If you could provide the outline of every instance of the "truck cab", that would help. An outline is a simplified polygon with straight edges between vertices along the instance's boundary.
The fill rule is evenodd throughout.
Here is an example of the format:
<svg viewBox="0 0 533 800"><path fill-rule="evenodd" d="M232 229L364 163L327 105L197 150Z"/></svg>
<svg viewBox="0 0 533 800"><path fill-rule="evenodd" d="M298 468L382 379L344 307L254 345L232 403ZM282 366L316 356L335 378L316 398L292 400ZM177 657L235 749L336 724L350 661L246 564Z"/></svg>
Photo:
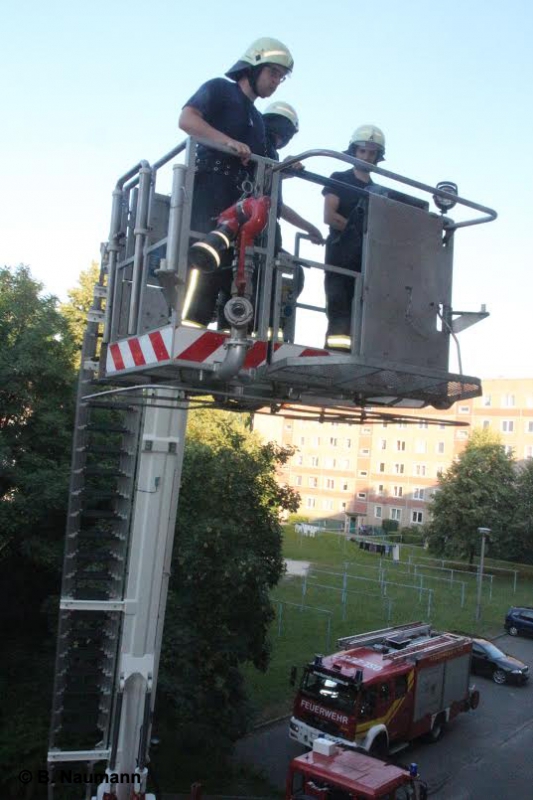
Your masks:
<svg viewBox="0 0 533 800"><path fill-rule="evenodd" d="M425 800L427 796L427 786L417 775L416 765L412 765L409 770L386 762L357 751L343 748L324 738L317 738L312 751L296 758L291 762L287 778L286 793L286 800L355 800Z"/></svg>

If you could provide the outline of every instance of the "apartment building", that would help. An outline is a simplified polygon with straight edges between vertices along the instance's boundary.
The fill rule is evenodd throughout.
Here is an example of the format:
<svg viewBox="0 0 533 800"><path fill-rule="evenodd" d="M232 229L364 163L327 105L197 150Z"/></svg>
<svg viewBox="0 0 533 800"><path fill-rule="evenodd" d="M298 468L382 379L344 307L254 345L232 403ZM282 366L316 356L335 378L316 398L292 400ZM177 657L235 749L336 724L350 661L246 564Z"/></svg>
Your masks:
<svg viewBox="0 0 533 800"><path fill-rule="evenodd" d="M405 423L385 422L359 425L287 419L275 416L255 415L254 427L264 438L295 447L297 451L280 473L280 480L297 489L302 497L300 513L317 518L330 517L342 519L345 512L357 514L360 524L380 525L383 519L397 520L401 527L426 523L428 519L428 503L437 487L439 472L446 470L465 446L474 428L487 428L499 433L506 449L518 461L533 457L533 378L521 379L500 378L483 380L483 397L458 402L446 412L428 408L404 413L413 417L423 416L428 420Z"/></svg>

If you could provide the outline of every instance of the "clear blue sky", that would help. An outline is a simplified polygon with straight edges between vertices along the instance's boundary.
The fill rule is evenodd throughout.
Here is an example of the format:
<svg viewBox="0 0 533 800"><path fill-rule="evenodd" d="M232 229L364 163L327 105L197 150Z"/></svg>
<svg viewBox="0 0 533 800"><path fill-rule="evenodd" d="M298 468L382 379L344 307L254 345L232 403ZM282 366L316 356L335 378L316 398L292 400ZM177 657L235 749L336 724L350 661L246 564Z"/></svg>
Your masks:
<svg viewBox="0 0 533 800"><path fill-rule="evenodd" d="M291 48L296 62L293 75L274 96L291 102L298 110L302 130L288 148L293 153L316 147L344 149L355 126L370 121L383 128L387 137L387 168L430 184L446 178L458 182L461 195L498 210L497 222L459 232L456 238L454 307L463 310L476 310L485 302L492 317L460 335L465 373L483 376L533 376L533 349L531 345L533 152L533 4L528 0L447 0L365 0L241 3L116 0L4 0L2 7L0 166L0 264L26 263L49 292L63 296L99 252L99 244L108 234L111 191L118 177L141 158L154 161L182 138L176 127L180 107L204 80L223 74L253 39L264 34L280 38ZM322 209L320 191L294 181L286 191L285 201L320 225ZM338 168L327 161L324 172Z"/></svg>

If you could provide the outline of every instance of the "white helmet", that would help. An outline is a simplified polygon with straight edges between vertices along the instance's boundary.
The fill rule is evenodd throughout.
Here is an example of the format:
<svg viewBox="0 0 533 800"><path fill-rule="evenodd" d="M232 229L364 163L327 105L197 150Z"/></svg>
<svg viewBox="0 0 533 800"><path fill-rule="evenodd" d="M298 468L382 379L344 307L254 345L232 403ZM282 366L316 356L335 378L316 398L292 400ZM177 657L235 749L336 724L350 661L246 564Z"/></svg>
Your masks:
<svg viewBox="0 0 533 800"><path fill-rule="evenodd" d="M366 124L360 126L355 130L350 139L348 151L351 155L355 147L366 147L369 145L374 145L378 151L378 156L376 162L384 160L385 152L385 137L383 131L375 125Z"/></svg>
<svg viewBox="0 0 533 800"><path fill-rule="evenodd" d="M297 114L294 108L290 104L280 101L278 102L274 102L269 105L263 113L263 116L274 115L283 117L289 121L295 129L296 134L299 130L299 122Z"/></svg>
<svg viewBox="0 0 533 800"><path fill-rule="evenodd" d="M275 64L283 67L289 72L293 70L294 61L289 49L280 41L276 39L268 37L263 37L254 41L247 49L238 61L225 73L227 77L237 79L240 73L247 71L250 67L263 66L267 64Z"/></svg>

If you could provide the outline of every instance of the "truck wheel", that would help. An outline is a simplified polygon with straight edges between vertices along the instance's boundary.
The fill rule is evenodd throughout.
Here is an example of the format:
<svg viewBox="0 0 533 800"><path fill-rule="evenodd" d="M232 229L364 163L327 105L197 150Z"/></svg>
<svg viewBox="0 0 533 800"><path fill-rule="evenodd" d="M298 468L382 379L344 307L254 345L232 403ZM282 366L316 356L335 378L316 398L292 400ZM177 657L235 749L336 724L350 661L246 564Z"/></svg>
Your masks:
<svg viewBox="0 0 533 800"><path fill-rule="evenodd" d="M495 683L500 685L506 683L506 674L503 670L499 669L495 669L492 675L492 678Z"/></svg>
<svg viewBox="0 0 533 800"><path fill-rule="evenodd" d="M379 735L373 742L368 753L372 756L379 759L386 759L389 753L388 743L386 737L383 735Z"/></svg>
<svg viewBox="0 0 533 800"><path fill-rule="evenodd" d="M446 723L445 718L442 714L436 717L434 721L431 729L426 738L429 743L435 743L441 739L444 733Z"/></svg>
<svg viewBox="0 0 533 800"><path fill-rule="evenodd" d="M508 630L509 635L514 636L514 637L518 636L518 629L514 626L510 626Z"/></svg>

